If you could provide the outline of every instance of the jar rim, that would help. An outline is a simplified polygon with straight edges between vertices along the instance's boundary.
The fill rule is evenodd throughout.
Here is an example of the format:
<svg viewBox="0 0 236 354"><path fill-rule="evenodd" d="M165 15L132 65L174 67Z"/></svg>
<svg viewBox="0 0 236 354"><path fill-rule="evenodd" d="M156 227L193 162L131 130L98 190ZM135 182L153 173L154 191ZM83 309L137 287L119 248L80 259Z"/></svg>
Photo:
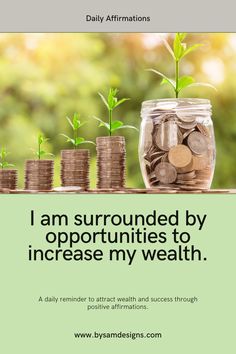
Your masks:
<svg viewBox="0 0 236 354"><path fill-rule="evenodd" d="M142 101L141 116L146 116L147 114L151 116L154 114L152 114L155 110L155 115L158 111L160 113L162 112L169 113L181 111L196 111L196 110L200 112L206 111L210 111L211 113L211 103L209 99L195 98L165 98L161 99L147 100L143 102Z"/></svg>

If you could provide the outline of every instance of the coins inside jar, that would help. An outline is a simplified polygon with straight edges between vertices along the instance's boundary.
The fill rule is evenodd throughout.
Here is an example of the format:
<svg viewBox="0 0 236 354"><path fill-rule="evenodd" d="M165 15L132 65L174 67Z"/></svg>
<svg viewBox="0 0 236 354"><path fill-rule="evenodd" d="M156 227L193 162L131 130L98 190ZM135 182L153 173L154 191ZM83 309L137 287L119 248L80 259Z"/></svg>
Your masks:
<svg viewBox="0 0 236 354"><path fill-rule="evenodd" d="M213 134L207 120L204 121L203 115L198 116L189 109L182 112L176 111L166 113L150 108L149 115L152 119L153 127L151 135L152 145L148 144L141 157L141 160L144 165L142 172L145 176L145 182L148 187L165 188L170 188L191 190L204 189L209 188L212 179L214 167L214 160L215 156ZM146 134L150 134L150 119L148 129ZM145 122L142 122L143 129L145 134ZM147 137L143 137L144 141L151 141Z"/></svg>

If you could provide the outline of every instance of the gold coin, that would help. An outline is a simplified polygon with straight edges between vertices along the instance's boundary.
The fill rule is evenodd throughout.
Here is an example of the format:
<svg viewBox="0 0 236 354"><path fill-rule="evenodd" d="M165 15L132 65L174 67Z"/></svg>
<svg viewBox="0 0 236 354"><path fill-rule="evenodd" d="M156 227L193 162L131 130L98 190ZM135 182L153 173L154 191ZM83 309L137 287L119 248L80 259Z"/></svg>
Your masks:
<svg viewBox="0 0 236 354"><path fill-rule="evenodd" d="M180 144L171 148L168 155L169 162L174 166L178 168L182 168L188 166L191 162L192 158L192 154L190 150L187 146Z"/></svg>
<svg viewBox="0 0 236 354"><path fill-rule="evenodd" d="M193 169L196 170L202 170L208 166L209 162L208 154L207 156L206 154L201 156L193 155Z"/></svg>
<svg viewBox="0 0 236 354"><path fill-rule="evenodd" d="M189 172L180 174L178 172L177 179L182 180L191 180L195 178L196 176L196 175L195 171L193 171Z"/></svg>

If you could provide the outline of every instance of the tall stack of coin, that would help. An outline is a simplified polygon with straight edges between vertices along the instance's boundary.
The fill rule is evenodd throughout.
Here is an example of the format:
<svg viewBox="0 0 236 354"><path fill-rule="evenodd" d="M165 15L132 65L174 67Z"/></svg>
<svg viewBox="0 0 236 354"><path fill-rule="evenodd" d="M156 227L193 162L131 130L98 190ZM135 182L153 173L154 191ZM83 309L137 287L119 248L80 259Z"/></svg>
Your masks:
<svg viewBox="0 0 236 354"><path fill-rule="evenodd" d="M80 187L84 189L89 189L89 164L90 154L89 150L85 149L76 149L72 150L61 150L61 184L63 187L74 186Z"/></svg>
<svg viewBox="0 0 236 354"><path fill-rule="evenodd" d="M106 137L99 137L96 139L97 159L97 188L102 189L119 189L125 187L125 180L126 158L125 139L121 136L111 136Z"/></svg>
<svg viewBox="0 0 236 354"><path fill-rule="evenodd" d="M215 160L215 150L214 133L211 119L209 113L203 110L203 104L196 99L189 102L189 107L187 99L169 101L175 104L173 110L169 107L161 109L154 108L150 109L148 118L142 124L140 155L141 168L146 186L150 188L155 187L187 190L206 189L210 188L211 182L213 177ZM194 103L201 106L194 109Z"/></svg>
<svg viewBox="0 0 236 354"><path fill-rule="evenodd" d="M28 160L26 161L25 172L25 189L28 190L33 190L44 191L51 190L53 185L54 165L54 161L52 160Z"/></svg>
<svg viewBox="0 0 236 354"><path fill-rule="evenodd" d="M4 188L12 190L15 190L17 186L17 181L18 177L17 170L15 169L0 169L0 188L4 189Z"/></svg>

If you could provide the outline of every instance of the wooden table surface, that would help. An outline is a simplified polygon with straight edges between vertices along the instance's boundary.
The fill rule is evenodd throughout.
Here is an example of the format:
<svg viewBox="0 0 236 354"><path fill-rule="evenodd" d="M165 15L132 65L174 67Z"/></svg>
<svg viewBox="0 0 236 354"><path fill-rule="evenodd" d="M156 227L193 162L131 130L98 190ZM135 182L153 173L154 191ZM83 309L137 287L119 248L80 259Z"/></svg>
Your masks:
<svg viewBox="0 0 236 354"><path fill-rule="evenodd" d="M236 194L236 189L220 189L198 190L192 190L168 189L143 189L127 188L118 190L116 189L99 189L83 190L75 189L65 190L57 188L50 191L38 191L18 190L14 190L0 189L0 194Z"/></svg>

